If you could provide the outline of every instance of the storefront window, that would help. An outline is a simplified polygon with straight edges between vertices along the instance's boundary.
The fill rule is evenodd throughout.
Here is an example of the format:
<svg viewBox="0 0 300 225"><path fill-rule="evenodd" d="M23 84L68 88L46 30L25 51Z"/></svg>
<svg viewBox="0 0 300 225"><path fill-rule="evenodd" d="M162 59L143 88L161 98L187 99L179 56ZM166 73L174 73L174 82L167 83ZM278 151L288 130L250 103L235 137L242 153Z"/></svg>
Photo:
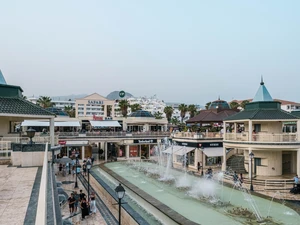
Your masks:
<svg viewBox="0 0 300 225"><path fill-rule="evenodd" d="M132 144L130 147L129 145L129 156L132 157L139 157L139 146L137 145L133 146Z"/></svg>
<svg viewBox="0 0 300 225"><path fill-rule="evenodd" d="M221 165L221 157L207 157L206 160L206 165L210 166L213 165Z"/></svg>
<svg viewBox="0 0 300 225"><path fill-rule="evenodd" d="M141 155L142 157L147 159L149 156L149 145L141 145Z"/></svg>
<svg viewBox="0 0 300 225"><path fill-rule="evenodd" d="M155 156L159 154L156 152L156 145L150 145L150 156Z"/></svg>
<svg viewBox="0 0 300 225"><path fill-rule="evenodd" d="M121 146L119 146L118 151L118 157L125 157L126 153L125 155L125 146L123 145Z"/></svg>

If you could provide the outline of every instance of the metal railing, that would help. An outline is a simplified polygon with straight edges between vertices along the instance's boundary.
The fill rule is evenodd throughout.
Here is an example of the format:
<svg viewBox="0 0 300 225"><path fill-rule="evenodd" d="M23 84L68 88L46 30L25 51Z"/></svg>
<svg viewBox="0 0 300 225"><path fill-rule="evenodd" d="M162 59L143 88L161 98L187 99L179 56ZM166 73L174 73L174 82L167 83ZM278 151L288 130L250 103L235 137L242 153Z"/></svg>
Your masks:
<svg viewBox="0 0 300 225"><path fill-rule="evenodd" d="M129 132L122 132L124 131L116 132L102 132L90 131L88 132L83 133L75 132L61 132L57 133L60 137L75 136L81 136L106 137L123 137L130 136L137 137L156 136L169 136L170 134L170 132Z"/></svg>
<svg viewBox="0 0 300 225"><path fill-rule="evenodd" d="M28 143L30 140L30 138L21 136L22 137L18 136L14 137L0 137L0 141L14 143ZM50 136L46 135L48 136L37 136L33 137L32 141L38 143L51 143ZM58 143L58 137L56 134L54 138L55 145L59 144Z"/></svg>
<svg viewBox="0 0 300 225"><path fill-rule="evenodd" d="M278 143L285 142L298 142L298 135L295 133L259 133L257 134L252 134L252 142L280 142ZM242 132L244 133L226 133L225 135L225 139L223 140L241 141L241 142L245 141L246 142L250 140L249 136L247 132Z"/></svg>
<svg viewBox="0 0 300 225"><path fill-rule="evenodd" d="M223 136L224 135L220 132L199 132L201 133L193 132L179 132L175 133L172 133L171 136L175 138L179 138L196 139L207 139L222 138Z"/></svg>

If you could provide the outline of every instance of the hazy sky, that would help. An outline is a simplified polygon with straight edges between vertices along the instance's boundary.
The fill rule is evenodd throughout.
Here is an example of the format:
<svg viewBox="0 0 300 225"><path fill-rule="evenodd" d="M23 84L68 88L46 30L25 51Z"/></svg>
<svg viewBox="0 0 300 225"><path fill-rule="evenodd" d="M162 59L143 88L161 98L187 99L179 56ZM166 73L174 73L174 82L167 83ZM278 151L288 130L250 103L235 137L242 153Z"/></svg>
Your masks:
<svg viewBox="0 0 300 225"><path fill-rule="evenodd" d="M265 0L237 1L165 0L54 0L48 1L34 0L0 0L0 68L8 83L22 86L25 95L43 95L52 96L74 94L90 94L96 92L105 96L113 90L124 90L136 96L151 96L156 94L158 98L167 101L205 104L206 102L217 99L219 95L225 100L252 98L258 89L261 75L264 76L265 83L273 98L278 98L300 102L300 78L299 74L300 58L300 1Z"/></svg>

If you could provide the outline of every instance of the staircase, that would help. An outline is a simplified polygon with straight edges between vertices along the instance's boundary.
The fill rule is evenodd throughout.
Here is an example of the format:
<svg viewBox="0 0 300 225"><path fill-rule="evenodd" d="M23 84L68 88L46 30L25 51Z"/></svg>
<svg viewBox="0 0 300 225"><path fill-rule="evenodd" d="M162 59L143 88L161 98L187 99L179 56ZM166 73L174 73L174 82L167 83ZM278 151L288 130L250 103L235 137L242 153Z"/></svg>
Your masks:
<svg viewBox="0 0 300 225"><path fill-rule="evenodd" d="M244 166L244 156L242 155L233 155L226 161L227 169L228 170L231 172L237 171L235 172L238 174L242 173L243 174L247 173Z"/></svg>

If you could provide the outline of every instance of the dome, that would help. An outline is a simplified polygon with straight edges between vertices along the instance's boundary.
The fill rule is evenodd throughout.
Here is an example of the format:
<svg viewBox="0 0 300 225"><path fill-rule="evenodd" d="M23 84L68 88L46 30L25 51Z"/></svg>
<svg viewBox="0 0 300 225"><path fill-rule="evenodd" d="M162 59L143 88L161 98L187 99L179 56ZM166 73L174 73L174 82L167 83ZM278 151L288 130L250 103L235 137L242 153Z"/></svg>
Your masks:
<svg viewBox="0 0 300 225"><path fill-rule="evenodd" d="M46 110L53 113L58 116L69 116L66 112L59 108L53 107L49 107L51 108L46 108Z"/></svg>
<svg viewBox="0 0 300 225"><path fill-rule="evenodd" d="M138 110L134 112L133 112L128 116L130 117L154 117L150 112L143 110Z"/></svg>
<svg viewBox="0 0 300 225"><path fill-rule="evenodd" d="M209 109L230 109L230 107L228 103L226 101L222 100L217 100L215 101L214 101L210 104Z"/></svg>

